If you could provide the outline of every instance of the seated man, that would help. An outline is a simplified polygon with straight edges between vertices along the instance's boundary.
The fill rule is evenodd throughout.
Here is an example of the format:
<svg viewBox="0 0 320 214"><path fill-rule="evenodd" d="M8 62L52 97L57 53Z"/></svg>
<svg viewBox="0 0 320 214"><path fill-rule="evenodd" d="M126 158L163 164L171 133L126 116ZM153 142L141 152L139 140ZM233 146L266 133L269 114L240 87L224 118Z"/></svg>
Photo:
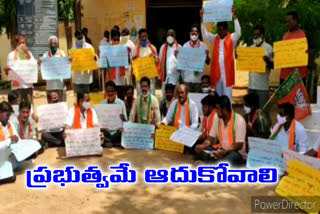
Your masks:
<svg viewBox="0 0 320 214"><path fill-rule="evenodd" d="M259 96L255 93L250 93L244 96L244 110L245 116L244 116L247 126L247 136L246 140L249 137L254 137L268 139L270 135L271 123L271 122L266 112L261 112L259 108ZM246 148L248 149L248 144L246 144Z"/></svg>
<svg viewBox="0 0 320 214"><path fill-rule="evenodd" d="M133 122L144 124L152 124L156 125L160 124L160 116L159 103L157 98L150 93L150 87L151 83L149 78L145 77L142 77L140 81L141 90L142 94L138 96L133 105L129 118L130 121Z"/></svg>
<svg viewBox="0 0 320 214"><path fill-rule="evenodd" d="M320 159L320 137L319 137L313 146L309 151L305 153L305 155L313 157L316 157Z"/></svg>
<svg viewBox="0 0 320 214"><path fill-rule="evenodd" d="M127 88L125 96L124 104L125 102L127 116L129 116L134 102L135 101L134 94L134 87L131 85L130 84Z"/></svg>
<svg viewBox="0 0 320 214"><path fill-rule="evenodd" d="M10 145L19 141L19 138L17 132L15 128L9 121L10 116L13 111L11 105L7 102L4 101L0 103L0 150L8 150L8 154L10 151ZM0 180L0 184L8 183L16 181L15 180L15 176L12 177ZM9 160L13 162L13 160L12 156L8 158L10 159Z"/></svg>
<svg viewBox="0 0 320 214"><path fill-rule="evenodd" d="M111 105L115 104L120 105L122 109L122 113L118 116L123 120L121 121L127 121L126 107L125 106L124 102L116 96L116 90L117 88L115 82L111 81L107 81L105 89L106 91L107 99L101 104ZM103 146L109 148L113 146L113 145L117 146L121 146L121 129L115 130L102 129L102 131L104 135L104 142Z"/></svg>
<svg viewBox="0 0 320 214"><path fill-rule="evenodd" d="M175 86L171 84L166 84L165 87L165 98L164 96L160 105L160 109L161 115L162 118L166 116L168 110L171 104L174 99L174 96Z"/></svg>
<svg viewBox="0 0 320 214"><path fill-rule="evenodd" d="M64 141L63 137L64 129L62 128L58 128L60 129L56 129L48 130L46 131L41 134L41 139L48 144L48 147L64 146ZM57 91L50 91L49 93L48 91L47 97L48 103L51 104L58 103L60 99Z"/></svg>
<svg viewBox="0 0 320 214"><path fill-rule="evenodd" d="M218 98L216 105L216 109L217 115L214 119L214 123L212 131L209 133L209 137L205 140L203 144L196 146L195 150L196 154L196 158L203 161L214 162L222 162L224 161L229 163L234 166L241 166L244 162L243 156L245 151L245 147L246 125L245 121L242 116L232 110L230 100L227 96L222 96Z"/></svg>
<svg viewBox="0 0 320 214"><path fill-rule="evenodd" d="M185 84L181 84L177 86L178 99L174 100L170 106L167 113L166 117L163 119L162 123L166 125L175 126L173 127L179 128L185 126L187 126L193 129L197 129L199 124L199 116L197 106L195 102L188 98L188 89L186 85Z"/></svg>
<svg viewBox="0 0 320 214"><path fill-rule="evenodd" d="M303 154L308 151L308 137L306 131L301 123L295 120L295 107L290 103L285 103L278 106L277 124L273 128L271 134L270 139L273 140L281 145L282 149L289 149L298 153Z"/></svg>
<svg viewBox="0 0 320 214"><path fill-rule="evenodd" d="M201 91L199 91L199 93L212 94L213 92L212 88L210 87L211 83L211 81L210 76L206 75L205 75L201 77Z"/></svg>
<svg viewBox="0 0 320 214"><path fill-rule="evenodd" d="M8 101L13 109L13 113L11 114L10 121L13 121L15 117L18 117L19 113L19 105L21 101L20 96L17 90L11 90L13 91L9 91L8 96Z"/></svg>

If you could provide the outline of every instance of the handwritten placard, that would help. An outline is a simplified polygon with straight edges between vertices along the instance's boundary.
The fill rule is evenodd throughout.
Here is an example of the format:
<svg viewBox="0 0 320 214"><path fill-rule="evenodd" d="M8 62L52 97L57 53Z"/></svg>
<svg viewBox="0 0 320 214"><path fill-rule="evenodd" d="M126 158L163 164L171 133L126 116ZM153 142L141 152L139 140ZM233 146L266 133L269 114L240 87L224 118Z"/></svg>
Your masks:
<svg viewBox="0 0 320 214"><path fill-rule="evenodd" d="M276 193L281 196L292 202L297 204L300 208L308 213L319 213L320 209L320 170L315 169L305 164L295 160L290 160L288 167L288 176L283 177L276 189ZM307 201L311 204L314 206L303 206L303 202Z"/></svg>
<svg viewBox="0 0 320 214"><path fill-rule="evenodd" d="M283 150L283 158L284 168L287 169L288 165L290 160L295 160L310 166L315 169L316 169L320 170L320 159L313 157L308 156L286 149L287 150Z"/></svg>
<svg viewBox="0 0 320 214"><path fill-rule="evenodd" d="M261 73L265 73L266 71L266 64L263 58L265 56L265 52L264 48L257 48L251 47L253 48L244 47L241 47L237 48L237 58L236 63L237 71L247 71Z"/></svg>
<svg viewBox="0 0 320 214"><path fill-rule="evenodd" d="M46 57L48 58L43 58L41 65L41 70L42 78L45 80L49 80L66 79L70 79L71 77L71 63L69 57Z"/></svg>
<svg viewBox="0 0 320 214"><path fill-rule="evenodd" d="M80 72L83 71L93 70L97 69L97 64L94 58L95 56L94 49L92 48L88 49L75 49L69 50L69 55L71 56L72 60L72 71Z"/></svg>
<svg viewBox="0 0 320 214"><path fill-rule="evenodd" d="M67 107L67 103L63 102L60 103L42 105L37 108L37 114L39 119L38 124L38 131L39 131L62 128L65 126L65 122L67 118L68 111Z"/></svg>
<svg viewBox="0 0 320 214"><path fill-rule="evenodd" d="M95 105L94 108L97 114L101 128L104 128L110 130L117 130L121 128L122 126L122 121L120 118L120 114L122 114L122 106L118 104L98 104L100 105Z"/></svg>
<svg viewBox="0 0 320 214"><path fill-rule="evenodd" d="M178 143L182 144L189 147L192 147L198 139L201 134L201 132L196 131L193 129L185 126L180 128L171 135L170 140L171 140Z"/></svg>
<svg viewBox="0 0 320 214"><path fill-rule="evenodd" d="M288 40L276 42L274 44L274 65L275 69L286 68L302 66L307 66L308 64L308 53L307 55L308 45L306 37L301 39Z"/></svg>
<svg viewBox="0 0 320 214"><path fill-rule="evenodd" d="M9 81L10 80L31 84L34 83L37 83L38 79L38 65L36 60L18 60L16 61L15 61L9 72L8 77Z"/></svg>
<svg viewBox="0 0 320 214"><path fill-rule="evenodd" d="M41 146L38 141L32 140L19 140L18 143L12 144L11 143L10 147L17 160L18 161L20 162L26 159L32 155L40 149L41 149Z"/></svg>
<svg viewBox="0 0 320 214"><path fill-rule="evenodd" d="M203 7L204 8L203 21L205 23L215 22L232 21L232 12L233 0L214 0L210 1L205 1Z"/></svg>
<svg viewBox="0 0 320 214"><path fill-rule="evenodd" d="M89 94L90 98L90 103L92 108L95 105L100 104L104 101L105 97L104 96L104 92L100 92L98 93L91 93Z"/></svg>
<svg viewBox="0 0 320 214"><path fill-rule="evenodd" d="M154 57L150 56L151 57L146 57L138 58L132 61L132 63L133 71L137 81L140 81L141 78L145 76L149 78L153 78L158 76L158 72L156 66Z"/></svg>
<svg viewBox="0 0 320 214"><path fill-rule="evenodd" d="M92 128L88 129L79 129L67 130L65 131L67 136L65 141L66 147L66 156L69 157L85 156L96 155L101 155L103 154L103 150L101 146L100 137L100 129L98 128Z"/></svg>
<svg viewBox="0 0 320 214"><path fill-rule="evenodd" d="M185 152L184 151L184 146L181 144L176 143L170 140L170 136L177 130L175 127L169 126L161 125L160 124L159 129L156 130L155 139L155 148L158 149L167 151L171 151L181 153Z"/></svg>
<svg viewBox="0 0 320 214"><path fill-rule="evenodd" d="M249 143L249 151L247 159L247 167L249 168L270 167L274 167L279 169L281 175L283 172L283 167L282 152L281 145L276 143L274 143L274 141L258 138L249 137L248 139Z"/></svg>
<svg viewBox="0 0 320 214"><path fill-rule="evenodd" d="M204 97L208 96L208 94L202 93L188 93L189 98L196 103L199 115L200 116L204 115L203 114L201 101Z"/></svg>
<svg viewBox="0 0 320 214"><path fill-rule="evenodd" d="M203 72L204 70L204 66L206 58L206 53L205 49L197 48L192 48L184 47L178 49L177 64L177 69L179 70L188 71L192 71Z"/></svg>
<svg viewBox="0 0 320 214"><path fill-rule="evenodd" d="M8 159L11 152L10 153L10 148L4 148L0 149L0 180L12 177L14 176L13 172L13 168L12 164Z"/></svg>
<svg viewBox="0 0 320 214"><path fill-rule="evenodd" d="M155 127L154 125L136 124L138 123L125 122L124 124L123 122L123 126L124 132L123 130L121 144L124 148L129 149L150 150L154 149L154 140L152 137L155 131Z"/></svg>
<svg viewBox="0 0 320 214"><path fill-rule="evenodd" d="M99 47L100 51L100 67L103 68L107 68L108 66L108 62L110 67L123 67L128 66L128 48L126 45L116 46L112 46L101 46Z"/></svg>

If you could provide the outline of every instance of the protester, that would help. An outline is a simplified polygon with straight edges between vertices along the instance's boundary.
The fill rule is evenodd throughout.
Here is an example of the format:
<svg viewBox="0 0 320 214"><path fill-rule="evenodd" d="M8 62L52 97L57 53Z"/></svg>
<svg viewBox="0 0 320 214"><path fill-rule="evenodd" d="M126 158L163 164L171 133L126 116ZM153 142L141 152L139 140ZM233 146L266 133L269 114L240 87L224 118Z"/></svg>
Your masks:
<svg viewBox="0 0 320 214"><path fill-rule="evenodd" d="M177 93L178 99L174 100L171 104L165 117L162 121L163 124L173 126L177 128L181 128L181 127L185 126L189 127L193 129L197 129L199 124L199 115L197 106L195 102L191 100L188 96L188 89L186 85L185 84L181 84L177 86Z"/></svg>
<svg viewBox="0 0 320 214"><path fill-rule="evenodd" d="M126 108L124 102L116 96L116 84L112 81L108 81L106 84L105 90L106 90L107 97L102 104L111 105L115 104L120 105L122 109L122 113L119 116L123 122L127 121L127 117ZM103 146L109 148L113 146L120 146L121 144L121 131L120 129L116 130L102 129L102 131L104 135L104 142Z"/></svg>
<svg viewBox="0 0 320 214"><path fill-rule="evenodd" d="M197 92L201 91L201 76L203 72L204 71L182 71L183 82L185 83L188 88L189 93L193 92ZM209 53L207 45L200 41L199 36L200 34L199 27L195 25L194 24L191 28L190 33L190 41L186 42L183 46L183 47L192 48L198 48L203 49L206 53L207 57L206 58L206 64L210 65L210 60Z"/></svg>
<svg viewBox="0 0 320 214"><path fill-rule="evenodd" d="M132 68L131 63L133 52L135 49L135 44L130 38L130 33L128 29L126 28L124 28L121 33L120 44L123 45L127 45L129 48L130 61L130 65L126 67L126 84L128 85L132 85Z"/></svg>
<svg viewBox="0 0 320 214"><path fill-rule="evenodd" d="M236 10L233 6L232 13L234 21L235 32L232 34L229 33L228 26L227 22L217 22L218 34L213 34L207 31L204 23L203 22L203 9L200 13L201 19L201 29L204 40L206 40L214 45L212 57L211 70L211 86L216 88L216 92L220 95L224 95L228 96L232 104L232 87L235 81L235 69L234 50L241 35L241 28L238 20L236 16Z"/></svg>
<svg viewBox="0 0 320 214"><path fill-rule="evenodd" d="M253 42L254 44L250 47L255 48L259 47L264 48L265 52L265 56L263 58L266 64L266 73L262 73L252 72L249 73L249 81L248 92L251 93L256 93L259 97L260 102L259 103L259 108L263 108L264 106L267 102L269 98L269 77L271 69L273 69L273 60L272 55L273 51L272 50L272 46L265 41L264 34L264 27L262 26L255 26L253 30Z"/></svg>
<svg viewBox="0 0 320 214"><path fill-rule="evenodd" d="M214 162L228 162L234 166L238 166L243 165L244 161L243 157L245 153L246 123L242 116L232 110L230 101L229 97L224 95L219 97L217 101L216 106L217 117L214 118L213 128L208 137L203 144L196 146L195 150L196 154L196 158L203 161Z"/></svg>
<svg viewBox="0 0 320 214"><path fill-rule="evenodd" d="M135 101L134 94L134 87L131 85L130 85L127 87L126 94L124 102L125 103L127 116L130 115L131 110L134 102Z"/></svg>
<svg viewBox="0 0 320 214"><path fill-rule="evenodd" d="M55 80L47 80L47 93L48 95L51 91L55 91L59 94L59 98L61 102L64 101L66 101L66 95L64 81L63 79L59 79ZM64 57L66 56L63 50L59 49L58 46L58 38L55 36L50 36L48 40L49 40L49 50L43 54L42 58L60 57Z"/></svg>
<svg viewBox="0 0 320 214"><path fill-rule="evenodd" d="M110 45L109 41L110 33L107 29L105 32L104 30L104 37L100 42L100 46L106 46Z"/></svg>
<svg viewBox="0 0 320 214"><path fill-rule="evenodd" d="M17 34L15 38L16 46L15 50L9 53L7 63L7 65L4 70L7 75L12 71L11 69L18 60L34 60L32 53L28 50L27 45L27 40L26 36L21 34ZM32 103L33 99L33 84L29 84L22 82L12 81L12 85L10 89L15 90L19 93L21 101Z"/></svg>
<svg viewBox="0 0 320 214"><path fill-rule="evenodd" d="M159 72L160 68L159 58L156 47L153 45L151 43L148 39L148 33L146 29L143 28L139 30L139 42L134 51L133 52L133 56L132 54L133 59L139 58L152 56L154 57L158 72ZM157 78L152 78L151 81L150 90L152 95L155 95L156 79ZM136 89L139 96L141 94L141 90L139 82L136 83Z"/></svg>
<svg viewBox="0 0 320 214"><path fill-rule="evenodd" d="M159 125L161 121L160 120L160 116L159 103L157 98L150 93L150 89L151 83L150 79L146 77L142 77L140 81L141 89L141 93L134 102L133 106L130 113L129 119L132 123L133 122L144 124L150 124Z"/></svg>
<svg viewBox="0 0 320 214"><path fill-rule="evenodd" d="M83 28L82 32L85 37L85 40L88 44L93 45L92 41L88 36L88 28L84 27L86 28Z"/></svg>
<svg viewBox="0 0 320 214"><path fill-rule="evenodd" d="M206 75L205 75L201 77L201 91L199 91L199 93L212 94L214 93L211 88L210 85L211 87L211 81L210 76Z"/></svg>
<svg viewBox="0 0 320 214"><path fill-rule="evenodd" d="M166 84L165 87L165 95L162 100L160 106L161 117L163 118L165 117L170 106L174 99L175 85L170 84Z"/></svg>
<svg viewBox="0 0 320 214"><path fill-rule="evenodd" d="M305 155L313 157L318 157L316 158L320 159L320 137L319 137L316 142L315 142L313 146L309 151L305 153Z"/></svg>
<svg viewBox="0 0 320 214"><path fill-rule="evenodd" d="M272 128L270 139L281 145L282 149L289 149L298 153L303 154L308 151L308 137L306 131L301 123L295 120L295 107L290 103L283 103L278 106L277 124Z"/></svg>

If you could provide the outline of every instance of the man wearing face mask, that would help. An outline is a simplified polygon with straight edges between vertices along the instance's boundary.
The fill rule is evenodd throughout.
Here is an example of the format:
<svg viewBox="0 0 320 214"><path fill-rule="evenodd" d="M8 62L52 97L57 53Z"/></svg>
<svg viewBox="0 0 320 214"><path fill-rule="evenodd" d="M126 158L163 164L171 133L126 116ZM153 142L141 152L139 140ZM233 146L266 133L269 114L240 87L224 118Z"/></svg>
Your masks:
<svg viewBox="0 0 320 214"><path fill-rule="evenodd" d="M162 88L163 90L166 84L171 84L175 86L178 83L180 74L177 70L176 65L177 67L177 61L175 55L175 51L179 48L181 47L176 40L176 34L174 30L170 29L169 31L168 29L166 41L162 46L161 45L159 57L160 55L160 66L161 64L160 71L160 75L162 84Z"/></svg>
<svg viewBox="0 0 320 214"><path fill-rule="evenodd" d="M216 109L217 115L214 119L213 126L208 138L205 140L203 144L196 146L195 150L196 154L196 159L211 162L220 162L225 161L229 163L234 166L239 166L244 163L245 147L246 127L246 123L242 116L232 110L231 105L230 99L225 95L218 98L216 105Z"/></svg>
<svg viewBox="0 0 320 214"><path fill-rule="evenodd" d="M63 79L59 79L55 80L47 80L47 94L48 94L52 91L57 91L59 94L60 101L66 101L66 95L64 81ZM55 36L50 36L48 40L49 40L49 50L45 53L43 54L42 58L60 57L64 57L66 56L63 50L59 49L58 46L58 38ZM38 61L41 63L42 63L42 59Z"/></svg>
<svg viewBox="0 0 320 214"><path fill-rule="evenodd" d="M16 61L21 60L34 60L32 53L28 50L27 45L27 39L25 35L19 34L15 36L16 48L16 49L9 53L8 58L7 65L4 70L7 75L11 71L11 67L13 67ZM12 90L17 90L20 95L21 100L27 102L32 103L33 97L33 84L30 84L22 82L12 81L12 87L11 85Z"/></svg>
<svg viewBox="0 0 320 214"><path fill-rule="evenodd" d="M134 49L132 57L134 59L142 57L147 57L152 56L154 57L158 72L159 74L160 70L160 67L159 58L156 47L150 43L150 42L148 39L148 34L146 29L143 28L139 30L139 42L135 49ZM155 95L156 79L157 78L152 78L151 81L151 92L154 96ZM136 86L136 87L138 95L142 94L141 93L141 90L140 85L137 81Z"/></svg>
<svg viewBox="0 0 320 214"><path fill-rule="evenodd" d="M211 86L211 81L210 76L206 75L205 75L201 77L201 91L198 92L201 93L208 94L212 94L215 92L211 89L210 84Z"/></svg>
<svg viewBox="0 0 320 214"><path fill-rule="evenodd" d="M77 93L81 92L81 93L85 92L90 91L90 85L93 81L93 76L92 71L82 71L80 72L72 72L72 78L74 85L74 89L75 93ZM82 32L78 30L75 33L76 40L75 42L75 46L71 49L89 49L93 48L92 45L91 45L85 41L85 38Z"/></svg>
<svg viewBox="0 0 320 214"><path fill-rule="evenodd" d="M47 130L41 134L41 137L42 141L46 142L49 148L50 147L64 146L64 140L63 135L64 131L63 127L59 129L57 129ZM59 96L58 92L54 91L50 91L47 96L48 104L54 104L59 102ZM67 108L67 104L66 107ZM67 111L67 109L65 110Z"/></svg>
<svg viewBox="0 0 320 214"><path fill-rule="evenodd" d="M281 145L282 149L287 149L303 154L308 151L308 137L306 131L301 123L295 120L295 107L290 103L283 103L278 106L277 124L272 128L270 139Z"/></svg>
<svg viewBox="0 0 320 214"><path fill-rule="evenodd" d="M185 126L189 127L193 129L197 129L199 124L199 115L197 106L195 102L191 100L188 96L188 89L186 85L184 84L179 84L177 87L177 91L178 99L174 100L171 104L169 108L166 116L163 120L162 123L165 125L169 125L178 128Z"/></svg>
<svg viewBox="0 0 320 214"><path fill-rule="evenodd" d="M188 87L188 91L191 92L199 92L201 89L201 74L204 72L194 71L182 71L182 75L183 81L186 85ZM195 25L194 24L191 28L190 33L190 40L183 45L183 47L192 48L198 48L203 49L206 53L207 55L205 63L209 65L210 63L209 52L207 46L207 45L200 41L199 36L200 35L199 31L199 27Z"/></svg>
<svg viewBox="0 0 320 214"><path fill-rule="evenodd" d="M116 91L116 84L112 81L108 81L105 88L107 97L102 103L102 104L111 105L120 105L122 109L122 113L119 116L123 122L127 121L127 117L126 108L124 102L116 96L117 92ZM121 129L115 130L102 129L102 131L104 135L104 142L103 147L111 148L113 146L121 146Z"/></svg>
<svg viewBox="0 0 320 214"><path fill-rule="evenodd" d="M253 30L253 43L252 48L261 47L265 49L265 55L263 58L266 64L266 73L262 73L252 72L249 73L249 81L248 92L251 93L256 93L259 97L260 102L259 105L260 108L263 108L269 98L269 77L271 69L273 69L272 46L265 42L264 37L264 27L262 26L255 26Z"/></svg>
<svg viewBox="0 0 320 214"><path fill-rule="evenodd" d="M150 79L146 77L142 77L140 81L141 89L141 95L138 96L135 100L132 108L130 114L129 118L130 122L134 122L142 124L152 124L156 125L160 124L161 117L160 116L159 103L157 98L150 93Z"/></svg>
<svg viewBox="0 0 320 214"><path fill-rule="evenodd" d="M204 39L213 44L214 47L213 50L211 68L211 86L216 88L216 92L220 95L225 95L229 97L232 104L232 87L235 81L235 69L234 50L241 35L241 28L238 20L236 16L236 10L233 6L232 10L234 21L235 32L230 35L228 28L228 22L221 22L217 23L218 30L218 34L214 34L207 32L205 24L203 22L203 9L200 13L201 21L201 28L202 34Z"/></svg>

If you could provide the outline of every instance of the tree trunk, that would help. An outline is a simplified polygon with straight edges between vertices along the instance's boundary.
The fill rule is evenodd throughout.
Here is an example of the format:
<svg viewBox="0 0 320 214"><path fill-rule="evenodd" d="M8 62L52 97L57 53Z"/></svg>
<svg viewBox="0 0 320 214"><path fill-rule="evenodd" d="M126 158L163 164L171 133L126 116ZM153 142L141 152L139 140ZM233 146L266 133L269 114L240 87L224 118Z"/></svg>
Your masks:
<svg viewBox="0 0 320 214"><path fill-rule="evenodd" d="M69 20L64 20L65 33L66 33L67 46L68 50L72 48L72 28Z"/></svg>
<svg viewBox="0 0 320 214"><path fill-rule="evenodd" d="M76 30L80 30L81 32L82 28L82 24L81 19L82 14L81 9L81 0L74 0L74 12L75 28Z"/></svg>
<svg viewBox="0 0 320 214"><path fill-rule="evenodd" d="M17 34L17 20L16 16L11 16L11 31L9 35L10 37L11 48L12 50L16 48L16 44L15 37Z"/></svg>

